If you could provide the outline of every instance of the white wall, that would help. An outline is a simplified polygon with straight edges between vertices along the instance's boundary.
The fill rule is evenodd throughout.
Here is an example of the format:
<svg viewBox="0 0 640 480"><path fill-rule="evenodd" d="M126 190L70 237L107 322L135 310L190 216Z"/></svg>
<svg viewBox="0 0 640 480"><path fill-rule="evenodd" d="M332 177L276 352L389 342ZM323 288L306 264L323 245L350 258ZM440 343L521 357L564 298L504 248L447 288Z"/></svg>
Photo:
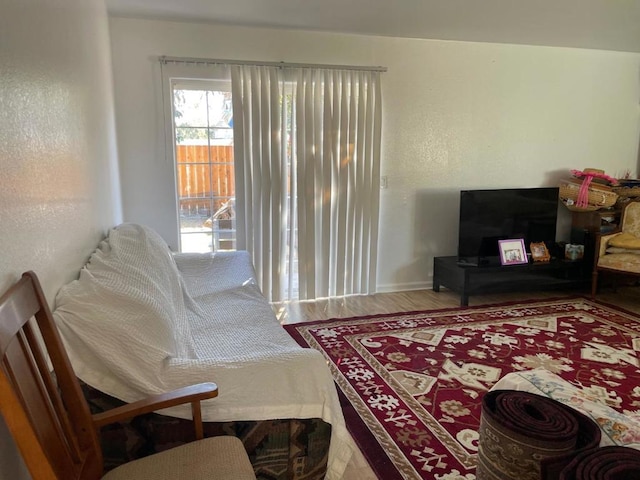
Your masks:
<svg viewBox="0 0 640 480"><path fill-rule="evenodd" d="M46 295L51 304L59 287L77 276L79 270L108 228L121 221L121 214L113 108L112 79L106 10L102 0L3 0L0 4L0 191L0 292L4 292L25 270L34 270L40 278ZM0 419L0 480L28 478L4 423Z"/></svg>
<svg viewBox="0 0 640 480"><path fill-rule="evenodd" d="M383 145L382 174L388 176L389 187L381 191L381 220L378 289L397 290L430 285L433 256L456 254L459 189L470 188L554 186L574 168L598 167L615 176L628 169L637 174L640 124L640 55L588 50L358 36L117 18L110 19L113 60L117 126L123 182L124 220L146 223L158 230L172 246L177 246L177 220L171 152L165 152L159 99L160 77L158 55L211 58L387 66L389 70L383 76Z"/></svg>

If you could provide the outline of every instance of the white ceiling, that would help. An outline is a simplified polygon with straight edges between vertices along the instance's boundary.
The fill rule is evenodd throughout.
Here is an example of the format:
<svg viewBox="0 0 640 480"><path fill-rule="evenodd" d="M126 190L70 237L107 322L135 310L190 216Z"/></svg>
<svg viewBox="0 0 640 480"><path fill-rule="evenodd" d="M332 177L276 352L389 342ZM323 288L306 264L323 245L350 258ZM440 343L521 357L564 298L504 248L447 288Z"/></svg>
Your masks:
<svg viewBox="0 0 640 480"><path fill-rule="evenodd" d="M572 47L633 52L640 52L640 0L105 0L110 15L143 18L206 22L224 24L299 29L345 33L402 37Z"/></svg>

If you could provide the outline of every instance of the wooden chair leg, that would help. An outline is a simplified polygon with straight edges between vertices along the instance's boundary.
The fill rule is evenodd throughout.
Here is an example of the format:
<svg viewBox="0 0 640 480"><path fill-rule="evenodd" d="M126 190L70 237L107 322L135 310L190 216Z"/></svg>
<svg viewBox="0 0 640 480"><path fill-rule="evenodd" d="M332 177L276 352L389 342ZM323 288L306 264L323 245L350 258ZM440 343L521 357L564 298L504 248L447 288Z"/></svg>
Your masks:
<svg viewBox="0 0 640 480"><path fill-rule="evenodd" d="M594 300L597 292L597 290L598 272L596 268L592 273L592 279L591 298Z"/></svg>

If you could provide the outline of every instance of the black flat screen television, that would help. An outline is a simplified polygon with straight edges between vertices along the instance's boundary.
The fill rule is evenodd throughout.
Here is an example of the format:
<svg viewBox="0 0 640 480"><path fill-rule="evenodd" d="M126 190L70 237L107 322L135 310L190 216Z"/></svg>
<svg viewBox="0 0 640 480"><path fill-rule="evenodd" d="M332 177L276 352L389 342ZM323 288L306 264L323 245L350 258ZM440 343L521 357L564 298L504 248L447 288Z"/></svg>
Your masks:
<svg viewBox="0 0 640 480"><path fill-rule="evenodd" d="M460 208L458 252L459 262L478 265L491 265L500 263L499 258L498 240L507 239L523 238L528 252L530 243L544 241L549 248L555 243L558 206L558 187L545 187L539 188L495 189L491 190L464 190L460 192Z"/></svg>

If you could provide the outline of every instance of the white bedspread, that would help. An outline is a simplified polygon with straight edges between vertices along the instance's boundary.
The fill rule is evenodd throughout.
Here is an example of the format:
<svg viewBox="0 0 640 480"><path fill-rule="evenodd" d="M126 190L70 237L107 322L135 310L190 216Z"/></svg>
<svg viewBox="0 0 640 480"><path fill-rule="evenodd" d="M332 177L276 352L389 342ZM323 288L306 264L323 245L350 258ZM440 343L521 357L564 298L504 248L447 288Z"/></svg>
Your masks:
<svg viewBox="0 0 640 480"><path fill-rule="evenodd" d="M77 376L96 389L127 402L182 386L211 380L219 386L219 397L203 403L203 420L208 421L260 420L286 418L321 418L333 426L327 479L340 479L351 455L350 438L346 430L333 379L321 354L315 350L300 348L280 325L273 311L255 284L253 268L246 252L172 255L163 240L151 229L126 223L112 230L81 271L79 279L62 288L57 297L54 315ZM189 405L165 410L161 413L190 419Z"/></svg>

